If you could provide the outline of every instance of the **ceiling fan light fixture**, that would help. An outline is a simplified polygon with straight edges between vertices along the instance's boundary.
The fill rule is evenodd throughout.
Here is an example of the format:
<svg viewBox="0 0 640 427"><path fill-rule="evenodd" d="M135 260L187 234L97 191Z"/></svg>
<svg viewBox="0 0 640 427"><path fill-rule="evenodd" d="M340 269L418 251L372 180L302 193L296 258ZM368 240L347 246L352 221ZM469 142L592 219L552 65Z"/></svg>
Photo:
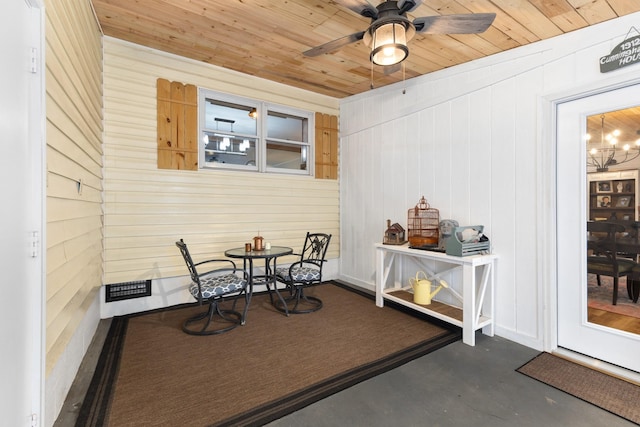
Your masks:
<svg viewBox="0 0 640 427"><path fill-rule="evenodd" d="M384 66L397 64L405 60L409 52L407 46L407 33L406 28L403 22L390 22L379 26L372 30L371 51L370 59L374 64Z"/></svg>

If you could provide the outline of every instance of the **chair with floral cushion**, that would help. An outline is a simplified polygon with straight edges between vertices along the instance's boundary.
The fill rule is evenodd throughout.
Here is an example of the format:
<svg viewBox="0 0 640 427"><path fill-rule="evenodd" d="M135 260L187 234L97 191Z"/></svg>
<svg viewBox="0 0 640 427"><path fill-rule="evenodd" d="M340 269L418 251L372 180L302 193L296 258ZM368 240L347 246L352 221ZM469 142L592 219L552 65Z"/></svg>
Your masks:
<svg viewBox="0 0 640 427"><path fill-rule="evenodd" d="M284 302L279 300L274 301L274 306L279 310L284 312L288 315L290 313L298 314L303 313L310 313L319 310L323 304L319 298L305 294L305 288L318 284L322 282L322 272L326 254L329 244L331 238L330 234L308 232L306 236L302 252L298 254L300 258L288 267L280 267L276 268L276 277L278 281L286 284L290 292L290 297L284 298Z"/></svg>
<svg viewBox="0 0 640 427"><path fill-rule="evenodd" d="M188 268L192 282L189 286L189 293L198 301L199 305L208 305L207 311L200 313L185 320L182 327L185 333L193 335L212 335L229 331L240 325L244 324L248 302L247 285L248 281L246 271L237 268L233 261L226 259L212 259L194 263L186 244L181 238L176 244L180 251ZM243 312L236 311L236 304L240 295L244 295L245 305ZM220 305L223 300L229 298L233 299L232 308L223 310ZM198 272L196 268L206 264L213 266L204 273Z"/></svg>

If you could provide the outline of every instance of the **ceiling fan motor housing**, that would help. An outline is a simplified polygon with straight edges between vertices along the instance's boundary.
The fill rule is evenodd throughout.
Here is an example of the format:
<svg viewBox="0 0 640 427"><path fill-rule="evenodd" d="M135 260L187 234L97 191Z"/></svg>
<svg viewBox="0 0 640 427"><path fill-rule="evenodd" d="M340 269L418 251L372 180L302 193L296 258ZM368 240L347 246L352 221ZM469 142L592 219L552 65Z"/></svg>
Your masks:
<svg viewBox="0 0 640 427"><path fill-rule="evenodd" d="M376 17L372 17L372 22L366 33L369 35L369 41L376 29L384 25L392 23L397 23L403 25L407 33L406 36L407 41L411 40L415 34L415 27L406 16L406 13L401 11L398 6L398 1L386 1L379 4L377 7L378 12ZM415 5L415 2L411 1L404 1L405 5L410 4ZM365 34L365 42L367 37Z"/></svg>

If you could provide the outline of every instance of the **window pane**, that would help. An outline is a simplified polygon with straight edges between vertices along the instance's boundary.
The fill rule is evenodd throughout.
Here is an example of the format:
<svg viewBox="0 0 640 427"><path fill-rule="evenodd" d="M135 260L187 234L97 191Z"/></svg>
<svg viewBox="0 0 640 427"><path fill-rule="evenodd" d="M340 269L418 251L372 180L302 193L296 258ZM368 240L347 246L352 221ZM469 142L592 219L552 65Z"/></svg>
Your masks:
<svg viewBox="0 0 640 427"><path fill-rule="evenodd" d="M302 142L308 142L307 135L308 123L308 119L287 114L277 113L279 112L269 111L267 119L267 137L270 138Z"/></svg>
<svg viewBox="0 0 640 427"><path fill-rule="evenodd" d="M204 142L205 146L205 162L208 164L218 164L223 163L237 165L245 165L256 166L256 147L257 139L253 138L244 138L222 133L214 132L205 132Z"/></svg>
<svg viewBox="0 0 640 427"><path fill-rule="evenodd" d="M249 112L256 107L251 106L241 105L207 98L205 102L205 128L209 130L217 130L221 131L252 135L257 135L257 121L249 116Z"/></svg>
<svg viewBox="0 0 640 427"><path fill-rule="evenodd" d="M280 142L267 141L267 167L276 168L295 170L307 170L307 156L308 146L306 145L288 144Z"/></svg>

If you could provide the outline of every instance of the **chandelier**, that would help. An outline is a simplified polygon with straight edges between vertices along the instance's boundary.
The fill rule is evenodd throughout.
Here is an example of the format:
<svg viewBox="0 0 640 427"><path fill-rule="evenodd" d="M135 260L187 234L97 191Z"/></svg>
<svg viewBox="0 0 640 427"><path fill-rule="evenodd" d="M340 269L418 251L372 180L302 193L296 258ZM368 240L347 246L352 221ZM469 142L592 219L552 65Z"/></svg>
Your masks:
<svg viewBox="0 0 640 427"><path fill-rule="evenodd" d="M631 161L640 156L640 139L636 140L632 147L628 142L620 147L618 138L621 134L620 130L616 129L609 133L605 133L605 115L602 113L601 117L600 141L593 141L590 134L586 134L587 146L587 167L595 167L597 172L603 172L608 171L609 167Z"/></svg>

